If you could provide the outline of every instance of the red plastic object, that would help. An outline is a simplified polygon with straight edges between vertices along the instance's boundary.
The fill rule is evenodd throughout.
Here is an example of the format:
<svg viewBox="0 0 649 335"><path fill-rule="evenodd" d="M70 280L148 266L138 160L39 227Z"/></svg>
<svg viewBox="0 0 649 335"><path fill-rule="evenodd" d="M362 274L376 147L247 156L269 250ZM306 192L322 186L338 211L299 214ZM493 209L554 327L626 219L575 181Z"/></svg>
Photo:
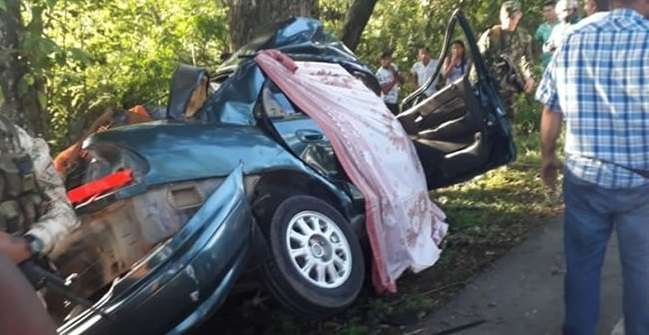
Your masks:
<svg viewBox="0 0 649 335"><path fill-rule="evenodd" d="M72 204L78 204L129 184L133 181L133 171L130 169L126 169L114 173L80 186L71 190L67 194L68 198Z"/></svg>

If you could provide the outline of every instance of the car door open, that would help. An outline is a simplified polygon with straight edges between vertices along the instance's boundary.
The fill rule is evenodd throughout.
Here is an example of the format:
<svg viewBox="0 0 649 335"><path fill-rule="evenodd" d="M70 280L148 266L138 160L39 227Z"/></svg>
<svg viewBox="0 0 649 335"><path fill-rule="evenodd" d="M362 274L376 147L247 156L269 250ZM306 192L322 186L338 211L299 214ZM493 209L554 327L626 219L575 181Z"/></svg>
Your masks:
<svg viewBox="0 0 649 335"><path fill-rule="evenodd" d="M439 76L443 61L442 57L436 73L427 84L403 100L402 113L397 117L414 143L425 172L429 189L451 185L469 179L496 167L515 160L515 149L509 121L506 116L493 82L488 73L481 57L471 30L462 13L458 11L452 17L448 27L442 56L446 55L450 44L450 37L457 22L460 26L468 44L468 50L472 60L472 69L455 81L448 84L430 97L425 97L424 92L427 87L434 84L434 78Z"/></svg>

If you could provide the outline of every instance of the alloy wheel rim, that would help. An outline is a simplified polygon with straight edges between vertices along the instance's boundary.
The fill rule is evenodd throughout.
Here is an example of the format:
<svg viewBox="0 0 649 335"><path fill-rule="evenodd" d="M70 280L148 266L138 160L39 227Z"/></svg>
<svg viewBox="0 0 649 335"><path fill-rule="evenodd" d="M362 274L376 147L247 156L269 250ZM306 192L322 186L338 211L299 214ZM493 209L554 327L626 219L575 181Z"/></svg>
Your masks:
<svg viewBox="0 0 649 335"><path fill-rule="evenodd" d="M313 211L304 211L292 216L286 231L286 246L291 262L300 275L305 279L318 287L330 289L339 287L345 283L351 274L352 256L349 244L345 236L336 223L324 214Z"/></svg>

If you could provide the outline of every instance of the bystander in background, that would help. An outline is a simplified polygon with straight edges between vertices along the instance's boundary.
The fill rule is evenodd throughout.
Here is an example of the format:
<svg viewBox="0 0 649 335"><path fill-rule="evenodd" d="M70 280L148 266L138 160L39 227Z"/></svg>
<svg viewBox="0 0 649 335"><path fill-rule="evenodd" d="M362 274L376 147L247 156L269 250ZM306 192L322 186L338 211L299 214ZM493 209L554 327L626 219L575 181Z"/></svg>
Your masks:
<svg viewBox="0 0 649 335"><path fill-rule="evenodd" d="M464 43L460 40L454 40L451 45L451 54L447 56L444 62L442 69L442 76L446 81L446 85L450 84L463 77L467 73L469 66L469 62L466 56L466 49Z"/></svg>
<svg viewBox="0 0 649 335"><path fill-rule="evenodd" d="M599 12L605 12L609 11L609 1L607 0L586 0L584 3L584 10L587 16L589 17Z"/></svg>
<svg viewBox="0 0 649 335"><path fill-rule="evenodd" d="M433 76L438 65L438 60L431 58L430 48L423 47L418 50L418 57L419 61L414 64L411 69L411 74L413 74L418 88L424 86L431 77ZM436 85L437 77L433 82L425 91L425 96L432 96L436 91Z"/></svg>
<svg viewBox="0 0 649 335"><path fill-rule="evenodd" d="M381 87L381 95L385 104L394 115L398 115L399 111L398 101L399 97L400 84L402 80L398 72L398 67L393 62L391 51L384 51L380 57L380 67L376 73L377 78Z"/></svg>
<svg viewBox="0 0 649 335"><path fill-rule="evenodd" d="M543 47L543 52L553 53L561 44L566 35L570 30L571 26L579 21L578 8L578 4L576 0L559 0L556 5L556 12L559 22L553 29L549 38Z"/></svg>
<svg viewBox="0 0 649 335"><path fill-rule="evenodd" d="M478 42L479 49L490 71L497 81L499 94L505 103L506 111L509 119L513 120L516 113L514 104L516 96L519 92L531 93L535 85L532 69L532 37L526 32L518 28L523 15L521 3L516 0L503 1L500 11L500 24L486 30L481 36Z"/></svg>
<svg viewBox="0 0 649 335"><path fill-rule="evenodd" d="M535 50L543 50L543 47L550 37L553 29L558 22L557 15L555 9L556 3L554 0L550 0L545 2L543 6L543 11L542 13L545 20L537 29L534 37L537 42L539 47ZM552 53L548 51L542 51L540 60L544 69L549 62L552 56Z"/></svg>

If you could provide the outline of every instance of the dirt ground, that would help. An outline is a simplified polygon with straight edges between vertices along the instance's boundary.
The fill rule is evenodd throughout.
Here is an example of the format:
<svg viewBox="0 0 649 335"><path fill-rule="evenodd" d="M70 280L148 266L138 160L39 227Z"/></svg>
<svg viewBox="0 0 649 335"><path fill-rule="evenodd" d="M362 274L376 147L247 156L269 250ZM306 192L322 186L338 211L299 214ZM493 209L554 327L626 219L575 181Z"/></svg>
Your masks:
<svg viewBox="0 0 649 335"><path fill-rule="evenodd" d="M458 333L464 335L494 335L513 334L546 335L561 334L561 326L563 318L563 276L565 272L565 264L563 254L563 221L559 218L548 222L530 232L528 240L513 249L472 280L470 284L449 303L422 322L408 328L405 332L411 334L436 334L444 330L461 326L474 324L475 326ZM614 235L609 242L602 277L602 302L598 335L609 335L622 315L621 297L622 276L617 239Z"/></svg>

